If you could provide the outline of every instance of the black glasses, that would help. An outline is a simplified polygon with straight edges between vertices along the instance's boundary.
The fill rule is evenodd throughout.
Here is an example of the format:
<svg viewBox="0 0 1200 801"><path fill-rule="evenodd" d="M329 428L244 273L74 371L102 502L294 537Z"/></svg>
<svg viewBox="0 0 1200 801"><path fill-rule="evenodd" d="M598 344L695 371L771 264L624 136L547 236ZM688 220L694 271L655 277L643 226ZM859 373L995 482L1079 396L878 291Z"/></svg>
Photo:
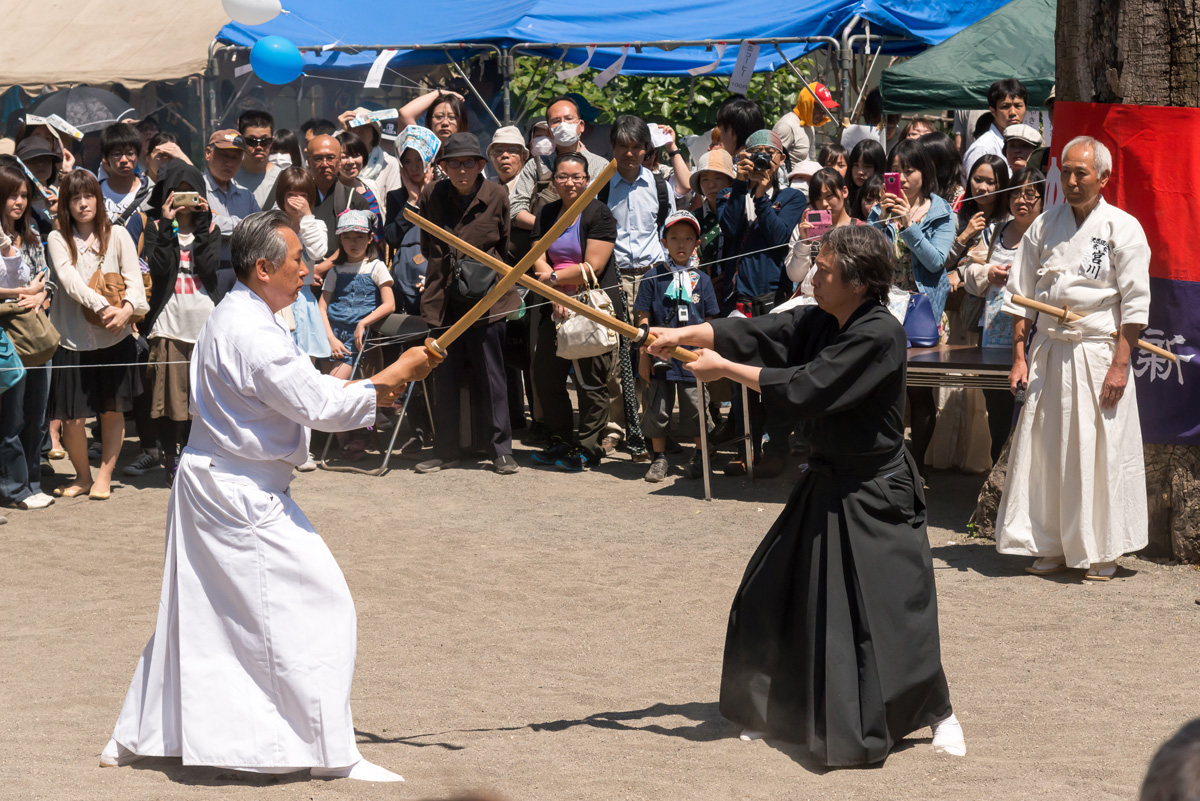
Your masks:
<svg viewBox="0 0 1200 801"><path fill-rule="evenodd" d="M464 160L452 159L448 159L441 162L441 165L450 169L468 169L477 166L477 160L475 159Z"/></svg>
<svg viewBox="0 0 1200 801"><path fill-rule="evenodd" d="M263 137L243 137L246 145L250 147L268 147L274 142L274 136L265 136Z"/></svg>
<svg viewBox="0 0 1200 801"><path fill-rule="evenodd" d="M558 174L553 175L553 179L558 182L565 183L569 182L574 183L587 183L589 179L584 175L574 175L558 173Z"/></svg>

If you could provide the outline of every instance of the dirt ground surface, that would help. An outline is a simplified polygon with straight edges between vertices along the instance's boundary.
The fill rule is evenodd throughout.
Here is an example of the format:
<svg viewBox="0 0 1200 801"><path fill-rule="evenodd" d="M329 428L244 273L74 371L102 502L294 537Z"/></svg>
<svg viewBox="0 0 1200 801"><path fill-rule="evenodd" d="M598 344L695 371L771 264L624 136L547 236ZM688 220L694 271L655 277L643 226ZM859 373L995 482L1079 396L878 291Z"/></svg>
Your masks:
<svg viewBox="0 0 1200 801"><path fill-rule="evenodd" d="M982 478L935 472L929 497L944 660L956 711L966 731L969 753L962 759L932 754L928 730L912 734L880 768L826 772L806 763L784 742L743 743L716 707L728 606L748 558L780 509L791 483L714 477L714 502L702 501L700 484L677 475L657 487L641 481L646 466L614 459L595 471L569 476L532 468L527 449L518 448L519 475L500 478L481 465L422 477L403 464L382 478L320 472L297 476L292 492L327 541L346 575L358 609L358 663L352 702L363 755L406 776L400 786L257 776L182 766L179 760L147 760L122 769L99 769L97 756L111 733L138 656L153 629L160 590L167 491L157 473L119 485L108 502L66 501L40 512L7 511L9 523L0 530L0 698L5 736L0 767L0 797L18 799L432 799L475 788L512 801L595 799L1134 799L1150 758L1162 741L1199 712L1197 571L1126 557L1116 581L1084 585L1080 570L1042 579L1021 572L1028 560L997 556L992 543L965 540L965 525Z"/></svg>

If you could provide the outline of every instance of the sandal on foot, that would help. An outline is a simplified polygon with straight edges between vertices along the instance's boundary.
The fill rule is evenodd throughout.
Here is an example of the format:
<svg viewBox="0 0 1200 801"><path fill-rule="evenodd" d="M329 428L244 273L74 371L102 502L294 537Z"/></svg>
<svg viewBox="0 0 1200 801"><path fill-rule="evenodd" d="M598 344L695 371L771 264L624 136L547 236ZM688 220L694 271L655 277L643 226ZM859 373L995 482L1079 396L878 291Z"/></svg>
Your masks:
<svg viewBox="0 0 1200 801"><path fill-rule="evenodd" d="M1117 567L1114 563L1107 565L1099 565L1093 566L1087 570L1084 576L1084 581L1110 581L1114 578Z"/></svg>
<svg viewBox="0 0 1200 801"><path fill-rule="evenodd" d="M53 493L54 497L72 498L90 493L90 487L85 488L70 485L65 487L61 487L54 489Z"/></svg>
<svg viewBox="0 0 1200 801"><path fill-rule="evenodd" d="M1063 571L1067 569L1065 563L1051 559L1039 558L1033 564L1026 567L1025 572L1029 574L1043 576L1055 574Z"/></svg>

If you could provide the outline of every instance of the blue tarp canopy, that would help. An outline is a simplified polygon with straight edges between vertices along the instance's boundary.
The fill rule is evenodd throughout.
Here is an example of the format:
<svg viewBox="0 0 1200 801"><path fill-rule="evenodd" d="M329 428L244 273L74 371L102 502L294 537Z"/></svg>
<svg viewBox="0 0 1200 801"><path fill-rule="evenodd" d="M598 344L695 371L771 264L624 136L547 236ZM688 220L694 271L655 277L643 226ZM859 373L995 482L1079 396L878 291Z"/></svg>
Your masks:
<svg viewBox="0 0 1200 801"><path fill-rule="evenodd" d="M365 69L375 60L377 47L420 44L481 43L510 48L521 43L566 43L761 39L827 36L837 38L855 15L861 16L875 36L903 37L907 42L884 47L890 52L914 52L913 46L936 45L1005 4L1005 0L980 0L971 4L941 0L798 0L783 5L776 0L666 0L653 4L640 0L601 0L589 3L576 0L521 0L500 3L481 0L418 3L411 0L360 0L352 5L322 0L284 0L285 13L260 26L226 25L216 37L226 44L250 47L261 37L280 34L301 47L318 47L331 44L355 46L360 52L305 52L306 70L315 73ZM639 54L632 47L621 72L629 74L685 74L688 69L710 64L716 56L701 45L667 50L647 47ZM390 63L393 67L445 63L446 55L435 51L401 51ZM773 46L762 46L757 64L758 71L773 70L783 63ZM806 42L779 45L789 60L798 58L822 44ZM617 59L621 48L598 49L590 65L601 70ZM730 46L715 74L728 75L733 69L739 47ZM586 59L586 48L569 49L563 62L577 64ZM557 59L563 50L541 49L535 51ZM468 46L454 53L456 57L482 50Z"/></svg>

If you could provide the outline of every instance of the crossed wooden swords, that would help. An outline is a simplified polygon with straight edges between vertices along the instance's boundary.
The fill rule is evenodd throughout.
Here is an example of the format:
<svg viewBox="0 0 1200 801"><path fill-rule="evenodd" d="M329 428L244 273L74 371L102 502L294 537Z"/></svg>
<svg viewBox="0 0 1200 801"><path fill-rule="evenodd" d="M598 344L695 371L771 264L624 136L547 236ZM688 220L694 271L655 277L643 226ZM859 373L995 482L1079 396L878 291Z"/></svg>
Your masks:
<svg viewBox="0 0 1200 801"><path fill-rule="evenodd" d="M501 277L488 293L446 331L435 339L427 339L425 345L437 355L444 356L447 347L466 331L512 288L518 284L560 305L641 345L653 342L655 338L646 330L630 325L544 284L527 275L531 267L570 226L615 174L617 167L615 160L608 164L579 197L513 268L408 209L404 210L404 217L421 229L497 272ZM675 347L671 356L683 362L694 362L698 357L690 351Z"/></svg>

